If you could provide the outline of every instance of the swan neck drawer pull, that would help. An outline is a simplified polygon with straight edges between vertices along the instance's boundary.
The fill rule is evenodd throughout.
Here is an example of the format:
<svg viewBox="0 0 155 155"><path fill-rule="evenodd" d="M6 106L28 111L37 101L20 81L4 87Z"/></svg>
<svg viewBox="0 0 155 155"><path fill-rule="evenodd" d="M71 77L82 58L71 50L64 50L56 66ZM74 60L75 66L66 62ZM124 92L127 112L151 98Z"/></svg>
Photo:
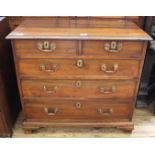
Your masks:
<svg viewBox="0 0 155 155"><path fill-rule="evenodd" d="M111 90L105 90L105 88L104 87L100 87L99 89L100 93L107 94L111 94L116 92L116 88L117 87L113 86L112 85Z"/></svg>
<svg viewBox="0 0 155 155"><path fill-rule="evenodd" d="M98 113L104 116L109 115L112 113L113 113L113 108L105 109L100 108L96 111L98 111Z"/></svg>
<svg viewBox="0 0 155 155"><path fill-rule="evenodd" d="M54 86L53 89L54 90L49 90L47 86L45 84L43 87L43 91L49 94L52 94L57 92L58 90L58 86Z"/></svg>
<svg viewBox="0 0 155 155"><path fill-rule="evenodd" d="M39 50L46 53L46 52L49 53L47 52L51 52L55 51L56 47L56 44L54 42L50 43L49 41L45 41L43 42L39 42L37 45Z"/></svg>
<svg viewBox="0 0 155 155"><path fill-rule="evenodd" d="M112 53L119 52L122 48L122 43L114 41L110 42L105 43L105 50L108 52L114 52Z"/></svg>
<svg viewBox="0 0 155 155"><path fill-rule="evenodd" d="M106 73L114 73L118 71L118 64L113 64L113 67L112 65L113 69L112 70L108 70L106 64L102 64L101 66L101 70L105 72Z"/></svg>
<svg viewBox="0 0 155 155"><path fill-rule="evenodd" d="M50 109L46 107L45 106L44 110L47 115L52 116L56 115L59 110L57 109L59 108L54 108Z"/></svg>
<svg viewBox="0 0 155 155"><path fill-rule="evenodd" d="M58 69L58 65L57 64L53 64L51 67L51 69L47 69L46 65L45 64L41 64L40 67L41 70L47 72L54 72Z"/></svg>

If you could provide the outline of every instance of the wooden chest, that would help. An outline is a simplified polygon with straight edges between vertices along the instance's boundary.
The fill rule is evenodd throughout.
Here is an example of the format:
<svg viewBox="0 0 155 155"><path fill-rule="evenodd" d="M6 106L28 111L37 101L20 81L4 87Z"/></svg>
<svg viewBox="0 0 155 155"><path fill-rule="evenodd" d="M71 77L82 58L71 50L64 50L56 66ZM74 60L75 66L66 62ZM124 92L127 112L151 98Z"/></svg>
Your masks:
<svg viewBox="0 0 155 155"><path fill-rule="evenodd" d="M110 21L102 23L102 27L84 26L64 26L60 27L52 26L48 23L32 22L24 22L6 37L12 40L13 49L19 88L21 97L23 110L25 115L23 126L25 132L30 132L41 127L64 127L68 126L73 127L114 127L122 129L125 131L132 131L134 127L132 120L132 117L138 89L147 46L147 41L152 39L144 32L132 22L120 21Z"/></svg>

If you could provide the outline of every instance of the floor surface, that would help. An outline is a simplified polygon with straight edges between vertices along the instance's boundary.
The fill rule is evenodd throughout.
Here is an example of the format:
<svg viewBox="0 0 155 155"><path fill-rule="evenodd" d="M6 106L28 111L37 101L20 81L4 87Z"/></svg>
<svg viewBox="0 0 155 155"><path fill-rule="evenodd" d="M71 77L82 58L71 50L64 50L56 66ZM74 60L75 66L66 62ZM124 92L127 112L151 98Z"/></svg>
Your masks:
<svg viewBox="0 0 155 155"><path fill-rule="evenodd" d="M155 118L148 108L144 109L135 109L134 114L133 121L135 124L135 128L131 134L127 133L125 133L122 131L117 129L109 128L102 128L98 129L92 128L44 128L37 130L38 131L32 134L24 134L22 127L22 118L23 120L22 114L20 114L13 131L13 137L41 137L39 138L48 137L55 137L59 138L64 137L70 137L74 138L79 137L79 138L92 137L134 137L155 137Z"/></svg>

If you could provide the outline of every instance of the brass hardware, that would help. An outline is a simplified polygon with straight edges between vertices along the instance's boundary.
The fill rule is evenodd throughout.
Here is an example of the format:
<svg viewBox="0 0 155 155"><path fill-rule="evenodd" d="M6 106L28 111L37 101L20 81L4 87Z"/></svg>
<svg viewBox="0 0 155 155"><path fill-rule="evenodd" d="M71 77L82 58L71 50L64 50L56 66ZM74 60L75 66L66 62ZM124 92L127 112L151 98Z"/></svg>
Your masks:
<svg viewBox="0 0 155 155"><path fill-rule="evenodd" d="M119 52L122 48L122 43L114 41L110 42L109 44L109 42L105 43L105 50L109 52Z"/></svg>
<svg viewBox="0 0 155 155"><path fill-rule="evenodd" d="M40 67L41 70L47 72L54 72L58 69L58 65L56 64L52 64L52 65L51 69L46 69L46 65L45 64L41 64Z"/></svg>
<svg viewBox="0 0 155 155"><path fill-rule="evenodd" d="M36 45L38 45L38 49L42 51L43 52L52 52L56 49L56 45L53 41L51 44L49 41L43 41L45 42L40 42Z"/></svg>
<svg viewBox="0 0 155 155"><path fill-rule="evenodd" d="M57 111L58 113L58 108L55 108L51 110L46 107L45 106L44 110L46 114L51 116L56 115Z"/></svg>
<svg viewBox="0 0 155 155"><path fill-rule="evenodd" d="M116 92L116 88L117 87L113 86L112 85L111 90L106 90L104 89L106 88L102 87L99 88L101 94L102 93L107 94L111 94Z"/></svg>
<svg viewBox="0 0 155 155"><path fill-rule="evenodd" d="M54 90L48 90L47 86L45 85L44 84L43 89L46 93L51 94L56 93L58 90L58 86L54 86L53 89Z"/></svg>
<svg viewBox="0 0 155 155"><path fill-rule="evenodd" d="M81 108L81 103L79 102L78 101L75 105L75 106L77 109Z"/></svg>
<svg viewBox="0 0 155 155"><path fill-rule="evenodd" d="M116 73L114 72L118 71L118 64L113 64L113 70L107 70L107 68L106 64L102 64L101 66L101 70L107 73Z"/></svg>
<svg viewBox="0 0 155 155"><path fill-rule="evenodd" d="M113 113L113 108L111 108L104 110L100 108L97 110L101 115L107 116L105 115L111 115L109 114Z"/></svg>
<svg viewBox="0 0 155 155"><path fill-rule="evenodd" d="M82 85L81 81L76 81L75 85L77 86L75 87L79 87L78 88L82 86Z"/></svg>
<svg viewBox="0 0 155 155"><path fill-rule="evenodd" d="M83 67L84 63L83 64L83 60L79 59L79 61L78 59L76 63L77 67L81 68L79 67Z"/></svg>
<svg viewBox="0 0 155 155"><path fill-rule="evenodd" d="M117 48L117 43L114 41L112 41L110 47L110 48L114 50L115 49Z"/></svg>

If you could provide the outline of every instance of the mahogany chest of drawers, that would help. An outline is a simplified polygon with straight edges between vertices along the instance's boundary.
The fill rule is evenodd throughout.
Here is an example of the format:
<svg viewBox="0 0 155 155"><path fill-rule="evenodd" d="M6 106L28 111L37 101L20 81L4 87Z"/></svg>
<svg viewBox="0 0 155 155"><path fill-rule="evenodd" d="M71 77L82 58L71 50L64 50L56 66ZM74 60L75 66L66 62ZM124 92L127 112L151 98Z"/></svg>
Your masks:
<svg viewBox="0 0 155 155"><path fill-rule="evenodd" d="M23 110L25 117L23 124L24 132L30 132L41 127L114 127L127 131L132 131L134 127L132 120L132 117L138 89L147 46L147 41L152 39L144 32L132 22L126 22L122 21L117 23L112 21L101 27L51 27L44 24L24 22L6 37L12 40L13 51L19 87Z"/></svg>

